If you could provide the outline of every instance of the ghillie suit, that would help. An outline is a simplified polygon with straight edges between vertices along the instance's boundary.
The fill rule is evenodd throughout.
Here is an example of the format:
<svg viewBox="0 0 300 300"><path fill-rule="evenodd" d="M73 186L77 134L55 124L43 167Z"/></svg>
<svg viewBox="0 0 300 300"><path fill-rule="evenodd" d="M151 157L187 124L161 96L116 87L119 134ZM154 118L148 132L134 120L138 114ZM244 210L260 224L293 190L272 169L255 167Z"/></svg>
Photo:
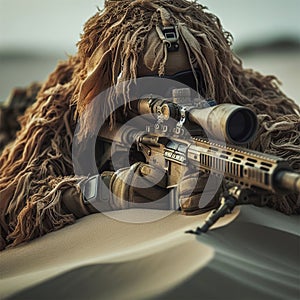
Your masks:
<svg viewBox="0 0 300 300"><path fill-rule="evenodd" d="M175 71L167 67L168 52L166 48L167 41L162 40L156 32L157 26L177 25L181 40L181 45L186 55L186 62L192 69L196 67L201 70L206 87L204 98L214 98L218 103L232 103L252 108L258 115L260 126L257 138L249 147L256 150L276 155L287 159L294 170L300 171L299 138L300 134L299 107L282 93L274 76L264 76L252 70L245 70L241 62L231 51L231 35L223 29L218 18L214 15L207 12L204 6L185 0L117 0L105 2L105 9L95 15L85 24L84 31L78 44L78 53L67 60L60 63L41 88L34 103L20 119L21 130L17 133L15 141L7 146L3 151L0 160L0 201L1 247L14 246L63 227L74 222L76 218L91 213L87 208L82 214L77 214L62 201L64 194L71 190L74 195L74 200L82 197L75 178L72 163L72 141L77 119L98 93L119 82L133 79L141 75L145 69L154 74L162 75ZM267 205L288 214L299 213L300 204L297 200L297 195L275 196ZM103 111L113 109L114 103L112 99L108 99L103 105ZM88 135L92 120L86 122L82 136ZM114 115L110 120L113 127Z"/></svg>
<svg viewBox="0 0 300 300"><path fill-rule="evenodd" d="M38 83L33 83L27 88L18 88L14 89L8 99L1 105L0 116L0 154L5 146L10 142L15 139L16 132L20 130L20 125L18 119L19 116L23 115L26 109L30 106L36 101L36 96L42 86Z"/></svg>

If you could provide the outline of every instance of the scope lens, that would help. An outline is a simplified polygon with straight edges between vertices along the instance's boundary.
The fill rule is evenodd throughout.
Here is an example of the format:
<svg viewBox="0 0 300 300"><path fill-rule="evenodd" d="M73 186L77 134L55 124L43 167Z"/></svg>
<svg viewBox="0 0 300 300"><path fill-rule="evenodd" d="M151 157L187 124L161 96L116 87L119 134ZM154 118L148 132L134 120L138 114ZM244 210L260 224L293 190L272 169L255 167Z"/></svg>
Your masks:
<svg viewBox="0 0 300 300"><path fill-rule="evenodd" d="M246 143L250 141L255 135L257 127L257 119L255 114L250 110L246 108L240 108L232 113L228 121L227 126L227 133L231 140L235 143Z"/></svg>

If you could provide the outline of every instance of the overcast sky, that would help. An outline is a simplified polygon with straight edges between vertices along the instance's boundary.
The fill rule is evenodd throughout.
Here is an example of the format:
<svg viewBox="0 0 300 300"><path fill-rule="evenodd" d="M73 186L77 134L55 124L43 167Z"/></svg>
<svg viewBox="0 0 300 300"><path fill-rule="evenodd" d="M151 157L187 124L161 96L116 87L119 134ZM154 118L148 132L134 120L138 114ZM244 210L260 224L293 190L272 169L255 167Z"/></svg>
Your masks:
<svg viewBox="0 0 300 300"><path fill-rule="evenodd" d="M103 1L90 0L0 0L0 50L7 49L17 49L21 51L24 49L40 49L44 51L63 51L71 54L75 52L75 44L78 40L84 22L97 11L97 6L103 7ZM228 30L233 33L236 44L242 44L249 41L260 41L282 35L290 35L297 36L300 40L300 24L299 20L300 0L204 0L199 3L207 5L211 11L219 16L226 30Z"/></svg>

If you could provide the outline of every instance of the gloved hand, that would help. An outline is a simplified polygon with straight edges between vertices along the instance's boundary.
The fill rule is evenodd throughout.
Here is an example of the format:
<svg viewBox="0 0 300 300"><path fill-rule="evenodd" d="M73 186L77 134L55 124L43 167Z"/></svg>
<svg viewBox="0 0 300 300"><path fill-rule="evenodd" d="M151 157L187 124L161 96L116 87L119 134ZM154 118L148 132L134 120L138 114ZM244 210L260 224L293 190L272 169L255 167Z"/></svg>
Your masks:
<svg viewBox="0 0 300 300"><path fill-rule="evenodd" d="M169 192L166 188L167 186L167 175L165 170L138 161L129 168L124 168L119 170L112 175L109 187L111 192L110 199L110 204L113 209L126 208L132 207L131 203L150 203L164 198ZM167 207L166 199L163 199L160 204L155 205L154 203L148 208L158 208L162 206Z"/></svg>
<svg viewBox="0 0 300 300"><path fill-rule="evenodd" d="M154 203L147 208L168 209L167 197L157 203L152 202L161 199L170 192L166 189L167 183L167 176L165 170L140 162L138 162L130 167L121 169L115 172L106 171L101 174L85 179L77 186L67 189L62 196L62 201L68 212L72 213L78 218L96 212L118 210L131 207L136 207L131 203Z"/></svg>
<svg viewBox="0 0 300 300"><path fill-rule="evenodd" d="M224 188L224 184L221 179L211 175L209 182L208 183L209 174L200 172L194 168L188 168L185 173L178 185L178 193L180 206L183 214L188 215L194 215L204 213L213 209L219 206L219 200L220 194Z"/></svg>

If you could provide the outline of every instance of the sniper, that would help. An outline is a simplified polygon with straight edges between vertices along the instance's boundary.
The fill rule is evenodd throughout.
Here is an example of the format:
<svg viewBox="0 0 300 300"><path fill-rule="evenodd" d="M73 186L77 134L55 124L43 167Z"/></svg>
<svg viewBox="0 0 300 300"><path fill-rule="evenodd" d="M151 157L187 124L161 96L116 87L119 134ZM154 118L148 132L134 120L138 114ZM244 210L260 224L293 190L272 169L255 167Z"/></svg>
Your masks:
<svg viewBox="0 0 300 300"><path fill-rule="evenodd" d="M129 203L155 202L169 193L166 187L168 172L158 164L152 165L136 158L128 168L117 164L112 168L105 143L96 148L95 154L100 166L96 174L75 174L72 150L75 133L77 141L84 141L95 134L99 118L94 118L92 106L96 105L105 118L106 132L113 131L117 124L124 124L136 115L135 103L129 103L130 91L125 83L133 85L136 80L149 77L174 81L189 87L200 95L202 100L213 99L217 105L228 104L237 105L249 109L257 116L258 130L254 139L245 146L250 149L274 155L287 160L292 170L300 173L299 138L300 134L299 107L280 90L277 80L274 76L266 76L243 67L243 63L232 51L232 35L224 30L219 19L203 6L192 1L178 0L111 1L106 0L104 10L99 11L86 22L76 54L61 62L42 85L36 85L15 93L11 102L1 106L0 209L0 248L12 247L74 223L77 219L99 211L87 198L87 194L82 193L89 181L89 176L96 175L120 202L108 198L107 209L121 209ZM183 214L198 214L219 207L219 196L227 187L225 179L204 206L199 207L199 202L209 175L193 167L185 169L178 184L178 203ZM255 203L259 205L266 205L287 214L298 214L300 207L297 193L288 193L283 195L275 194L265 203ZM170 98L173 89L168 88L153 91L153 87L145 88L138 95L156 98ZM135 181L146 175L150 184L144 189L136 188ZM101 201L101 189L97 189L96 198ZM80 129L75 130L80 119ZM120 155L116 161L124 160Z"/></svg>

